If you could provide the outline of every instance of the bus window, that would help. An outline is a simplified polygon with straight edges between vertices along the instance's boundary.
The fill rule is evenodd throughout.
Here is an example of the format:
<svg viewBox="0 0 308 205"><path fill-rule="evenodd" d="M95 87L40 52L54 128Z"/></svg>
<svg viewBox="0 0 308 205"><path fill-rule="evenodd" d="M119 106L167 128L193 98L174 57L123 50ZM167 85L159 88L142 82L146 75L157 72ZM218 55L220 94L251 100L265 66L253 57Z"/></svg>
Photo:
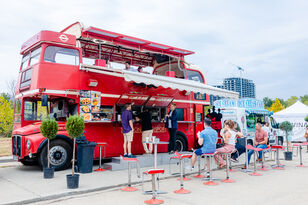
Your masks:
<svg viewBox="0 0 308 205"><path fill-rule="evenodd" d="M21 76L20 84L20 88L23 88L29 86L31 83L32 72L32 68L30 69L29 69L23 72Z"/></svg>
<svg viewBox="0 0 308 205"><path fill-rule="evenodd" d="M73 65L79 65L79 55L78 50L65 48L53 46L48 46L45 50L44 57L44 61L49 62L62 64Z"/></svg>
<svg viewBox="0 0 308 205"><path fill-rule="evenodd" d="M39 62L41 51L41 47L31 52L30 62L30 66L35 64Z"/></svg>
<svg viewBox="0 0 308 205"><path fill-rule="evenodd" d="M14 115L14 123L20 123L21 121L21 99L17 99L19 100L15 100Z"/></svg>
<svg viewBox="0 0 308 205"><path fill-rule="evenodd" d="M187 78L188 80L192 80L198 82L203 83L203 79L201 75L198 71L187 70Z"/></svg>
<svg viewBox="0 0 308 205"><path fill-rule="evenodd" d="M41 101L34 101L26 100L24 104L24 116L25 120L30 121L37 121L42 120L48 117L48 114L46 106L42 106L41 103ZM48 108L50 107L49 105Z"/></svg>
<svg viewBox="0 0 308 205"><path fill-rule="evenodd" d="M184 121L184 108L176 108L177 116L177 120L180 121Z"/></svg>
<svg viewBox="0 0 308 205"><path fill-rule="evenodd" d="M21 68L21 70L23 70L28 67L29 59L29 54L25 55L24 55L22 59Z"/></svg>

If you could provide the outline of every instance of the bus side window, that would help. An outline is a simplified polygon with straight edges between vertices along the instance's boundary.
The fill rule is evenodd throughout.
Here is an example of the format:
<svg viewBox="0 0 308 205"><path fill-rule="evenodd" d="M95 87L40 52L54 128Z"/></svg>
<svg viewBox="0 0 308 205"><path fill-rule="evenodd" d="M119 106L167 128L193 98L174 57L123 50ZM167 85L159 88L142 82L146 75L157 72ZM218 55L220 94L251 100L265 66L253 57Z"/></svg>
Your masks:
<svg viewBox="0 0 308 205"><path fill-rule="evenodd" d="M176 108L177 114L177 120L180 121L184 121L184 108Z"/></svg>

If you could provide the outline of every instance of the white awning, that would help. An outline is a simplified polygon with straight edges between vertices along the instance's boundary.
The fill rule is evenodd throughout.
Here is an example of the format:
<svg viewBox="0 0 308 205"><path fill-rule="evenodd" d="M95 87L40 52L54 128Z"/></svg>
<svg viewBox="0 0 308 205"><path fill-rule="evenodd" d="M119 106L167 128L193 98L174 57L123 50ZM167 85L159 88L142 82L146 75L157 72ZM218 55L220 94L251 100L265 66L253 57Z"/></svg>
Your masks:
<svg viewBox="0 0 308 205"><path fill-rule="evenodd" d="M231 98L238 99L239 95L237 92L235 92L223 89L218 88L208 85L194 81L184 79L168 77L163 76L146 74L142 73L134 72L123 70L123 74L126 81L132 81L138 83L143 83L147 85L161 86L165 88L178 89L176 90L184 91L184 90L188 92L199 93L210 95L219 96L227 98Z"/></svg>

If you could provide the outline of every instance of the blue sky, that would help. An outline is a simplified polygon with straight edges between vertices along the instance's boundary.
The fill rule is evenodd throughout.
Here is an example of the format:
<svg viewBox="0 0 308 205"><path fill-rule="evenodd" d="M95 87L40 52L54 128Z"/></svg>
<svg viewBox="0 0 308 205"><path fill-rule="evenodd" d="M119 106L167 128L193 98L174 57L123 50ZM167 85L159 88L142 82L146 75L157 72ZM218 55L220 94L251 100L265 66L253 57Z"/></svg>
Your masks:
<svg viewBox="0 0 308 205"><path fill-rule="evenodd" d="M0 71L0 92L6 90L6 80L17 77L21 58L19 53L22 43L41 30L48 30L59 31L77 20L88 26L93 26L141 38L194 51L197 53L188 57L186 61L199 65L205 74L209 84L220 84L225 77L238 76L238 72L232 63L245 68L244 77L254 80L256 84L257 97L261 99L266 96L273 97L287 98L293 95L300 96L308 93L308 88L307 84L308 72L307 68L308 64L308 1L300 0L243 1L231 0L225 1L217 0L213 1L205 0L196 1L192 0L148 0L144 1L130 0L94 0L80 1L76 0L48 1L32 0L22 1L13 0L0 2L0 58L1 62Z"/></svg>

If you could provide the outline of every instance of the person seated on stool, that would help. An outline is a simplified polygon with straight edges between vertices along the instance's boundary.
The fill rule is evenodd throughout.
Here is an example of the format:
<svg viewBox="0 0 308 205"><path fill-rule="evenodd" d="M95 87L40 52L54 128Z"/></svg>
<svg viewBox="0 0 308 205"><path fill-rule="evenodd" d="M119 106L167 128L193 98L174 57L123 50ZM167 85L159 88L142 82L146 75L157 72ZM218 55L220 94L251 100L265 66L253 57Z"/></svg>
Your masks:
<svg viewBox="0 0 308 205"><path fill-rule="evenodd" d="M225 122L226 128L227 129L223 132L222 133L223 140L224 142L224 146L216 150L217 154L214 157L216 164L220 167L218 168L222 168L226 166L226 164L225 159L224 161L221 155L221 154L228 153L232 152L235 148L236 134L236 133L237 132L233 131L234 127L234 123L232 120L228 120Z"/></svg>
<svg viewBox="0 0 308 205"><path fill-rule="evenodd" d="M254 142L255 147L263 149L267 148L267 144L268 138L267 132L263 130L261 125L260 123L256 123L255 127L256 127L255 137ZM255 151L251 150L248 153L248 164L249 164L251 156L254 152ZM262 151L259 151L259 156L257 161L262 161ZM245 167L244 167L245 169L247 168Z"/></svg>
<svg viewBox="0 0 308 205"><path fill-rule="evenodd" d="M198 132L198 144L201 145L202 145L202 147L194 151L194 152L191 159L191 167L188 168L191 168L193 171L197 158L197 156L201 156L202 154L213 153L216 151L216 146L218 135L218 134L215 130L211 128L211 119L207 118L205 118L204 121L204 127L205 129L201 132L202 133ZM208 170L209 173L210 170ZM208 168L209 169L209 165Z"/></svg>
<svg viewBox="0 0 308 205"><path fill-rule="evenodd" d="M239 143L238 140L237 140L235 146L235 148L238 152L232 154L231 156L231 160L238 161L238 157L246 151L246 150L245 146ZM236 122L234 122L235 126L234 125L234 130L236 133L236 135L237 139L240 138L244 137L243 136L243 135L239 130Z"/></svg>

